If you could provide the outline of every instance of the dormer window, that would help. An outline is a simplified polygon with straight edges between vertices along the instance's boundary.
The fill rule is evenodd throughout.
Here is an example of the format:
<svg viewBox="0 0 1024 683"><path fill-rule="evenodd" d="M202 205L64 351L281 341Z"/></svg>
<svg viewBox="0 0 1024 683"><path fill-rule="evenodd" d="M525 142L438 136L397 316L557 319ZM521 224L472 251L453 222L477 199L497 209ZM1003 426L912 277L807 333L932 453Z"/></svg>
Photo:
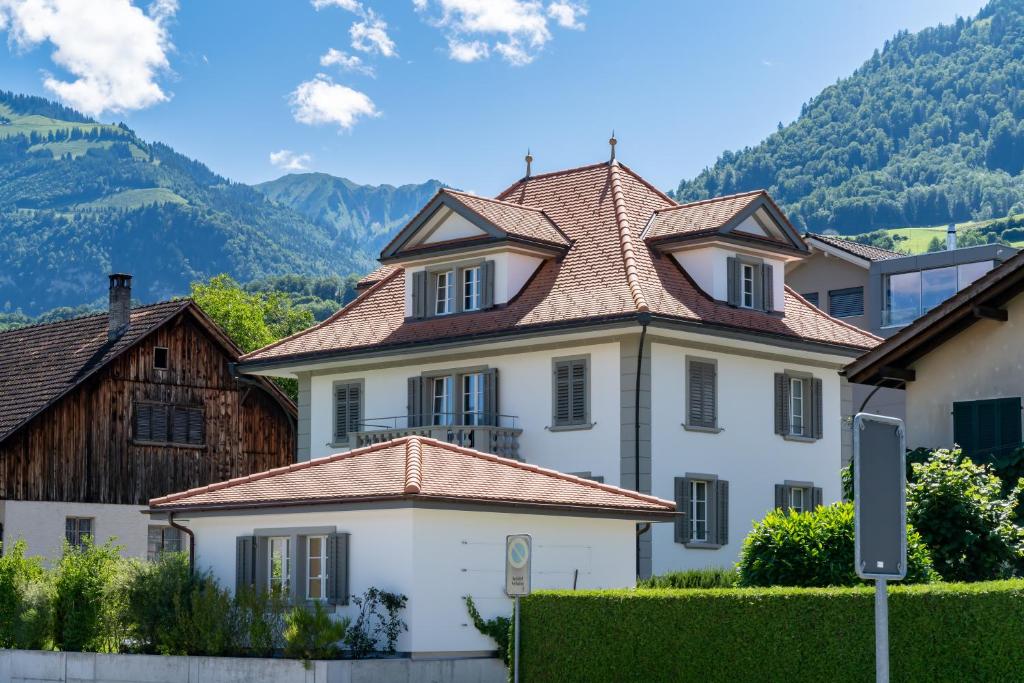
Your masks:
<svg viewBox="0 0 1024 683"><path fill-rule="evenodd" d="M755 269L754 265L747 263L742 263L740 267L741 283L741 296L739 305L744 308L754 308L755 302L755 288L754 283L755 273Z"/></svg>
<svg viewBox="0 0 1024 683"><path fill-rule="evenodd" d="M418 318L442 316L452 314L483 310L494 305L494 260L476 260L471 262L428 267L412 274L412 317Z"/></svg>
<svg viewBox="0 0 1024 683"><path fill-rule="evenodd" d="M453 300L453 283L455 272L451 270L434 273L434 292L435 296L434 315L446 315L452 313L454 309Z"/></svg>
<svg viewBox="0 0 1024 683"><path fill-rule="evenodd" d="M463 297L462 307L464 311L470 311L479 310L481 306L480 265L463 269L462 297Z"/></svg>
<svg viewBox="0 0 1024 683"><path fill-rule="evenodd" d="M773 311L774 275L773 266L762 259L743 255L736 255L727 258L728 304L741 308L769 311Z"/></svg>

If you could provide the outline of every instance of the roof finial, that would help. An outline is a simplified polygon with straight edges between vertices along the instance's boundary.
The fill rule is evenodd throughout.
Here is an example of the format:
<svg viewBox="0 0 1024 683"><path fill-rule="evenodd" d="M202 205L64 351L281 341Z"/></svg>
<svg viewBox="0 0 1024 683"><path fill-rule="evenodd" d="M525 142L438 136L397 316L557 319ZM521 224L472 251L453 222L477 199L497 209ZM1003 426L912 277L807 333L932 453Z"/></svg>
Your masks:
<svg viewBox="0 0 1024 683"><path fill-rule="evenodd" d="M525 157L526 165L526 173L525 177L528 178L531 176L531 166L533 159L533 157L530 152L529 147L527 153Z"/></svg>
<svg viewBox="0 0 1024 683"><path fill-rule="evenodd" d="M617 143L617 139L616 139L614 130L613 128L609 142L611 149L611 153L610 162L615 162L616 156L615 147Z"/></svg>

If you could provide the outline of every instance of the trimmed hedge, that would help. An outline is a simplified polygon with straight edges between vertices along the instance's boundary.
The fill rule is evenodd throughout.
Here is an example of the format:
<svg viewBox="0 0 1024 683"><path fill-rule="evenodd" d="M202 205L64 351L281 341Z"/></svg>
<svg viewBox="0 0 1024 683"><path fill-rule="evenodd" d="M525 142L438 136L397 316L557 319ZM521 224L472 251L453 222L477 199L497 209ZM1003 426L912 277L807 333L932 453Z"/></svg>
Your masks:
<svg viewBox="0 0 1024 683"><path fill-rule="evenodd" d="M795 588L682 590L542 591L522 599L521 672L524 681L794 681L874 681L874 645L873 588ZM892 681L989 681L1020 680L1024 666L1024 580L966 584L938 584L890 587L890 659Z"/></svg>

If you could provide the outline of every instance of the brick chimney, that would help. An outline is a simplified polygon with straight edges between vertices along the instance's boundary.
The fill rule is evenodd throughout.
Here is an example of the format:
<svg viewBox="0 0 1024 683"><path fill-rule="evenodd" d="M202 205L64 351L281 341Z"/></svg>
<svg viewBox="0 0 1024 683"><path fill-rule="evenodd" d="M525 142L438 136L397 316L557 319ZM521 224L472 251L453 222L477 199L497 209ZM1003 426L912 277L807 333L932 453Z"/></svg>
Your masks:
<svg viewBox="0 0 1024 683"><path fill-rule="evenodd" d="M129 326L129 321L131 302L131 275L124 273L114 273L109 275L109 300L108 323L108 340L114 340L120 337Z"/></svg>

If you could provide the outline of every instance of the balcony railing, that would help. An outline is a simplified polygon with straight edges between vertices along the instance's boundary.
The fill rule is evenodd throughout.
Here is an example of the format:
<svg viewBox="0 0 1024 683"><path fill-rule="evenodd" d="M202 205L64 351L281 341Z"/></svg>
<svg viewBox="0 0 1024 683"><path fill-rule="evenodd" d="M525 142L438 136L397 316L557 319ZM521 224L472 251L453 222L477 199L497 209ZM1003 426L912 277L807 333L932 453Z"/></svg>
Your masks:
<svg viewBox="0 0 1024 683"><path fill-rule="evenodd" d="M516 416L500 415L460 414L436 414L424 416L397 416L381 418L369 418L360 425L361 429L355 433L355 446L361 447L413 435L427 437L508 458L519 459L519 437L522 432Z"/></svg>

